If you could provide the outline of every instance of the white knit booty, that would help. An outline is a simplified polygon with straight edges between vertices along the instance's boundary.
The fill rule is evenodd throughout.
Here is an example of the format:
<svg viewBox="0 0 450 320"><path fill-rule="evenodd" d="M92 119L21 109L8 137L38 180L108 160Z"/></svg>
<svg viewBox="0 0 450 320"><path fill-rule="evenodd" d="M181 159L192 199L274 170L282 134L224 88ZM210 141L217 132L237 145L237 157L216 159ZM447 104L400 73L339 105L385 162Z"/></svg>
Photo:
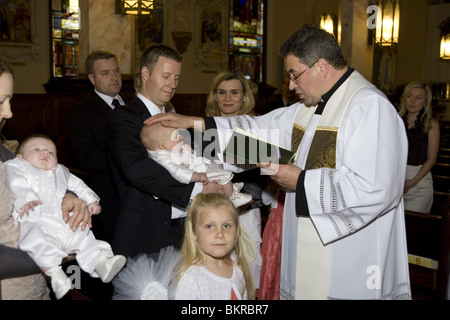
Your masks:
<svg viewBox="0 0 450 320"><path fill-rule="evenodd" d="M51 285L56 298L58 300L65 296L70 289L71 289L72 283L72 282L65 273L62 269L58 269L56 272L51 275Z"/></svg>
<svg viewBox="0 0 450 320"><path fill-rule="evenodd" d="M237 208L248 203L252 200L252 196L249 194L242 193L239 191L243 188L243 183L241 182L239 183L233 183L233 193L230 199L236 208Z"/></svg>
<svg viewBox="0 0 450 320"><path fill-rule="evenodd" d="M101 280L105 283L109 283L124 266L126 262L126 258L121 255L114 255L116 256L104 257L96 264L95 269Z"/></svg>

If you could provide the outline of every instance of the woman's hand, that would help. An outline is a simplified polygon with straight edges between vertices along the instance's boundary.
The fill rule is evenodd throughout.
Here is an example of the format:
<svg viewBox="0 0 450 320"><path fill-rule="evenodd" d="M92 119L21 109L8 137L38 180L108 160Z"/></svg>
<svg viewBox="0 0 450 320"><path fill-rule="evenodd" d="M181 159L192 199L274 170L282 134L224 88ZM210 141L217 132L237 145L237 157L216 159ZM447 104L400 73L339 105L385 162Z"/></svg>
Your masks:
<svg viewBox="0 0 450 320"><path fill-rule="evenodd" d="M205 130L205 125L204 121L202 117L187 116L171 112L167 112L169 113L164 113L156 115L146 119L144 122L145 125L151 125L155 123L159 122L166 127L170 127L178 129L182 129L195 128L196 130L204 132Z"/></svg>
<svg viewBox="0 0 450 320"><path fill-rule="evenodd" d="M416 183L412 180L406 180L405 183L404 189L404 193L407 193L410 189L416 185Z"/></svg>
<svg viewBox="0 0 450 320"><path fill-rule="evenodd" d="M258 167L261 168L262 173L271 176L269 177L279 185L288 189L289 190L296 190L298 178L302 170L298 167L292 164L282 165L274 163L258 163Z"/></svg>
<svg viewBox="0 0 450 320"><path fill-rule="evenodd" d="M75 231L81 225L81 230L85 230L86 226L92 227L91 216L87 209L87 205L86 202L71 193L66 193L63 199L61 207L64 221L69 224L70 227ZM72 216L70 216L70 212L72 212Z"/></svg>

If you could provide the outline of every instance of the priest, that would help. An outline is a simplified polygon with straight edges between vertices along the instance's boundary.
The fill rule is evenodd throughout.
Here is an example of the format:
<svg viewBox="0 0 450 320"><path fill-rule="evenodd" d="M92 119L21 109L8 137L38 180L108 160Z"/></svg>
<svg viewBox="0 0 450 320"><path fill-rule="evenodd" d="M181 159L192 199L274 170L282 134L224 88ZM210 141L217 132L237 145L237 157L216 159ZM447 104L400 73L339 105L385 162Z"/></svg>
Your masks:
<svg viewBox="0 0 450 320"><path fill-rule="evenodd" d="M293 163L285 165L275 163L259 164L262 171L287 190L283 218L280 299L411 299L406 242L404 211L402 198L407 158L407 140L403 124L396 111L385 95L359 73L348 66L334 36L314 25L305 25L291 35L282 45L280 51L290 83L290 88L298 94L300 102L258 117L238 116L231 118L202 118L168 114L148 119L146 125L160 120L165 125L179 128L196 127L205 130L216 128L218 141L222 151L234 127L239 127L297 153Z"/></svg>

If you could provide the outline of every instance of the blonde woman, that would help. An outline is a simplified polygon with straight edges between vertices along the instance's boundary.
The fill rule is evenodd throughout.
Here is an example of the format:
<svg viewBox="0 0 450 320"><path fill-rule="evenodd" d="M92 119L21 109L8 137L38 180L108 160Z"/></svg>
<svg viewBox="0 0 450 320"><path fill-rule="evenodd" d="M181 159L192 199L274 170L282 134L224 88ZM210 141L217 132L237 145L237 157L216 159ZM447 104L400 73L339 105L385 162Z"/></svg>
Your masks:
<svg viewBox="0 0 450 320"><path fill-rule="evenodd" d="M250 83L241 72L233 70L227 70L218 74L213 80L207 100L207 105L205 111L206 117L225 116L223 117L238 115L254 115L255 101L255 97Z"/></svg>
<svg viewBox="0 0 450 320"><path fill-rule="evenodd" d="M194 198L185 222L185 233L181 251L181 260L176 270L176 276L177 282L175 294L175 299L190 300L239 300L254 299L254 291L252 271L249 266L249 256L254 256L254 245L244 229L240 227L238 213L231 201L225 196L219 194L211 193L209 194L199 194Z"/></svg>
<svg viewBox="0 0 450 320"><path fill-rule="evenodd" d="M426 84L422 82L412 82L405 87L399 106L399 115L404 121L407 133L409 146L406 178L404 192L404 196L405 210L409 210L417 212L430 213L433 200L433 195L434 191L431 170L436 161L439 149L440 133L439 122L433 117L432 110L432 93L430 87Z"/></svg>

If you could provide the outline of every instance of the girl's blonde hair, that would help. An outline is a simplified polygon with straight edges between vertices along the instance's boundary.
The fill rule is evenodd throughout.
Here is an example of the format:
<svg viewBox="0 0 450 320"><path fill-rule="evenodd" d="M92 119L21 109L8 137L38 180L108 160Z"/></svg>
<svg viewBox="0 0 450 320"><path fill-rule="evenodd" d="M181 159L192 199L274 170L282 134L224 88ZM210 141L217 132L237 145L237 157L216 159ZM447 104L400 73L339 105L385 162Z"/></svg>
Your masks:
<svg viewBox="0 0 450 320"><path fill-rule="evenodd" d="M432 92L430 87L428 84L421 82L417 81L411 83L406 86L403 92L398 109L399 116L407 123L407 116L408 112L406 108L406 98L411 89L420 88L424 90L426 95L425 100L425 106L420 112L417 119L416 123L418 122L419 126L416 125L416 127L420 127L423 131L423 132L427 132L431 129L432 125L431 123L433 118L432 101Z"/></svg>
<svg viewBox="0 0 450 320"><path fill-rule="evenodd" d="M181 249L181 259L176 269L176 278L178 282L191 265L202 265L206 260L205 254L198 244L195 237L195 230L197 226L199 214L202 209L224 207L228 208L233 214L233 219L237 229L234 249L237 259L237 263L243 272L248 299L250 300L254 299L254 295L253 274L245 257L245 247L241 238L242 230L239 224L239 214L235 207L229 198L221 194L213 193L204 194L200 193L194 197L187 215L185 222L185 230L183 242ZM230 260L231 252L224 258Z"/></svg>
<svg viewBox="0 0 450 320"><path fill-rule="evenodd" d="M219 85L224 81L234 80L238 80L241 82L245 98L239 111L239 114L244 115L254 115L255 101L255 96L254 91L250 83L241 72L234 70L227 70L218 74L214 79L211 85L210 92L207 99L207 104L205 109L205 113L207 117L220 116L220 110L217 103L216 98L216 92Z"/></svg>

